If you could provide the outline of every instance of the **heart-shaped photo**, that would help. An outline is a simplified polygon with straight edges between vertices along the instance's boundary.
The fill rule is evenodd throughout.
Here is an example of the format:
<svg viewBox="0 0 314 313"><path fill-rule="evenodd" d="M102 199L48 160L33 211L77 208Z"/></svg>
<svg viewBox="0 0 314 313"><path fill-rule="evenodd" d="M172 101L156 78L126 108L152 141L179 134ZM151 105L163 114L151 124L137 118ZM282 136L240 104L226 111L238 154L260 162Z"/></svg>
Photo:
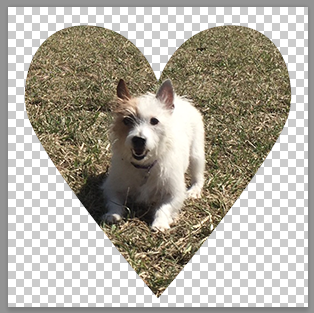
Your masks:
<svg viewBox="0 0 314 313"><path fill-rule="evenodd" d="M156 296L160 296L210 235L246 187L271 150L283 128L289 113L291 93L289 76L285 62L275 45L261 33L242 26L222 26L203 31L190 38L172 55L158 82L146 58L128 39L110 30L89 26L77 26L62 30L49 37L38 49L29 68L25 90L25 100L28 117L38 138L62 176L103 231Z"/></svg>

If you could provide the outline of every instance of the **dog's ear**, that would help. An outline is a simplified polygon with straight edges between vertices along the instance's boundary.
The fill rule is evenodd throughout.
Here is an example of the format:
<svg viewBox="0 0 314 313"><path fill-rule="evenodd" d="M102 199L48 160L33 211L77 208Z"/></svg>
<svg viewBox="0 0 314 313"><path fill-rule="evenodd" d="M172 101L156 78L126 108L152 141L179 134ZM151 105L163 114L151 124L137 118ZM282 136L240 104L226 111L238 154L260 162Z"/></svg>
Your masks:
<svg viewBox="0 0 314 313"><path fill-rule="evenodd" d="M168 78L167 80L163 82L156 95L156 98L160 101L166 105L167 109L174 109L174 103L173 105L174 97L174 92L172 84L170 80Z"/></svg>
<svg viewBox="0 0 314 313"><path fill-rule="evenodd" d="M128 89L123 79L120 79L120 80L117 87L117 95L120 99L125 100L131 99L131 97Z"/></svg>

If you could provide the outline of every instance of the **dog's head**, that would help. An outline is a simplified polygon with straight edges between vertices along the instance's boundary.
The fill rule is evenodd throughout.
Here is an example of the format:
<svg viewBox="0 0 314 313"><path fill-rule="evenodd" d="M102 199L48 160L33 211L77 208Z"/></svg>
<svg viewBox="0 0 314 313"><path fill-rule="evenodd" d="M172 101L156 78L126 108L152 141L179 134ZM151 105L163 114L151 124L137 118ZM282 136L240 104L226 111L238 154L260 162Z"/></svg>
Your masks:
<svg viewBox="0 0 314 313"><path fill-rule="evenodd" d="M143 96L132 98L124 81L120 79L117 89L118 103L118 107L116 111L116 118L112 129L116 146L119 147L119 153L121 153L130 160L137 163L142 163L158 159L167 148L168 143L167 134L171 129L171 118L174 108L174 91L170 80L166 80L161 86L156 95L149 93Z"/></svg>

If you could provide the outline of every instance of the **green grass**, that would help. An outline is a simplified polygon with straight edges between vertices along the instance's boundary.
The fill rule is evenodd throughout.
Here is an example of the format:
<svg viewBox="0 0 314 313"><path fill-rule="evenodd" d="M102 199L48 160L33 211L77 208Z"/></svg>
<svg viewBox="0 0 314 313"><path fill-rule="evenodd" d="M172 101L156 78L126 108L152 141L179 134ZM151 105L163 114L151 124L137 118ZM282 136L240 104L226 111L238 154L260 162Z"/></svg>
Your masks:
<svg viewBox="0 0 314 313"><path fill-rule="evenodd" d="M276 141L287 119L290 108L290 84L287 69L280 53L268 38L253 30L244 27L226 26L211 29L197 34L182 45L171 58L161 75L161 81L167 78L171 79L178 94L188 96L203 114L206 131L206 165L204 193L202 199L186 201L178 222L166 233L152 232L144 221L129 217L117 226L100 225L110 239L139 275L158 297L163 292L208 237L234 203L250 181ZM99 187L109 166L111 153L108 138L108 128L112 120L112 101L115 95L117 83L120 78L124 79L133 95L138 95L148 91L155 92L159 84L148 62L134 45L123 37L109 30L95 27L82 26L65 29L55 34L45 41L34 56L27 78L25 99L28 116L39 139L59 171L97 223L101 222L100 218L106 208Z"/></svg>

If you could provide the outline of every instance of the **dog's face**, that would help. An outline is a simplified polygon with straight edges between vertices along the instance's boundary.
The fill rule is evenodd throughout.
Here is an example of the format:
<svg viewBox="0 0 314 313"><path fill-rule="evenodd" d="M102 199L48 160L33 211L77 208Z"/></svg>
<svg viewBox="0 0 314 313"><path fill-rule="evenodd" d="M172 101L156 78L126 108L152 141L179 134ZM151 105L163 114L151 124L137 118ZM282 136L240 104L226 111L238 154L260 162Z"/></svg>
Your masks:
<svg viewBox="0 0 314 313"><path fill-rule="evenodd" d="M173 104L174 94L173 88L169 80L164 82L155 96L151 94L136 98L132 98L123 80L120 80L117 90L117 94L119 99L119 105L116 118L113 127L114 136L125 157L128 157L131 161L139 163L148 161L156 158L163 153L163 149L167 149L167 132L171 125L171 116L174 108Z"/></svg>

